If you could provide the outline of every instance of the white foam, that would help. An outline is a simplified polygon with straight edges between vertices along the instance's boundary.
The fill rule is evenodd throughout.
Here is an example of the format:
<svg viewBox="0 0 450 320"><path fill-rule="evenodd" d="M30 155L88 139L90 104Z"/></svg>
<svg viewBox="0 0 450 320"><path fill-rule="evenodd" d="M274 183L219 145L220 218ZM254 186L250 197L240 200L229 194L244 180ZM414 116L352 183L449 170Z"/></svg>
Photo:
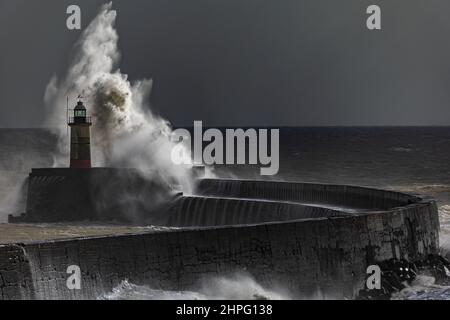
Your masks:
<svg viewBox="0 0 450 320"><path fill-rule="evenodd" d="M154 289L148 286L141 286L130 283L127 280L123 281L109 293L103 295L98 299L117 300L289 300L290 298L288 294L282 292L283 290L273 288L269 289L264 287L259 284L250 276L241 274L237 274L229 277L218 277L206 279L200 282L196 290L190 291L170 291Z"/></svg>

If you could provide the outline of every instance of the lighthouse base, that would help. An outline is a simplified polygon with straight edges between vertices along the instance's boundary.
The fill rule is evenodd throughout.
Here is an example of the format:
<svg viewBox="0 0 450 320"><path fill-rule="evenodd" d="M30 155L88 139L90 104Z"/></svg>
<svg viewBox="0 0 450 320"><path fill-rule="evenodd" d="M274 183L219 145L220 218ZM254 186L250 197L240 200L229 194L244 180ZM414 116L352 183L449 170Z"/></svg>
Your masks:
<svg viewBox="0 0 450 320"><path fill-rule="evenodd" d="M130 223L154 223L158 221L148 221L148 219L157 219L157 215L152 212L163 212L160 208L173 198L174 192L166 186L144 178L137 170L131 169L107 168L93 168L89 170L82 168L54 168L52 169L33 169L29 176L26 213L19 217L11 217L10 222L40 223L84 221L100 221Z"/></svg>
<svg viewBox="0 0 450 320"><path fill-rule="evenodd" d="M70 164L70 168L75 169L90 169L91 167L91 160L77 160L71 159Z"/></svg>

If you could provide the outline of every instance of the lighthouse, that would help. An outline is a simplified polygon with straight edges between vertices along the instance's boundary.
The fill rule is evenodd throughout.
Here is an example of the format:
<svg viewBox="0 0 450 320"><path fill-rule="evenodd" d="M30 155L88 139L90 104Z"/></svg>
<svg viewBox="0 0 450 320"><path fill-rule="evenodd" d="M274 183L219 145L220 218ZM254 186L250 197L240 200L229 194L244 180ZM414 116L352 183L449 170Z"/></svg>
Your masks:
<svg viewBox="0 0 450 320"><path fill-rule="evenodd" d="M87 116L87 112L85 107L80 99L77 104L73 111L73 117L70 117L68 125L69 125L71 129L71 133L70 160L70 168L91 168L91 161L90 138L90 128L92 124L91 118Z"/></svg>

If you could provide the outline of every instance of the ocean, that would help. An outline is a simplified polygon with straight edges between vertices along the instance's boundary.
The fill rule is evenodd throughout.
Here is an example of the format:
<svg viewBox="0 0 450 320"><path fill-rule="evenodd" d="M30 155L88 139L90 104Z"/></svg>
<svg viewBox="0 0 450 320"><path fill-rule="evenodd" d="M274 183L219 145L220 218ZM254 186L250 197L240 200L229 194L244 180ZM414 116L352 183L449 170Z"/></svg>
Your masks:
<svg viewBox="0 0 450 320"><path fill-rule="evenodd" d="M308 127L296 128L280 128L280 170L276 176L259 176L259 166L225 166L213 168L217 176L227 178L271 179L278 180L346 184L384 188L418 194L433 196L438 202L441 227L440 241L443 255L450 258L450 127ZM32 167L53 167L57 141L55 136L43 129L0 129L0 223L6 222L7 214L23 212L25 204L23 194L23 182ZM279 289L261 287L247 275L243 279L215 279L217 291L187 292L165 292L124 282L111 293L106 293L100 299L196 299L221 297L236 298L237 293L229 292L235 283L247 283L245 288L254 288L254 290L237 296L243 298L287 298ZM433 278L421 274L413 285L392 298L399 299L450 299L450 288L434 284Z"/></svg>

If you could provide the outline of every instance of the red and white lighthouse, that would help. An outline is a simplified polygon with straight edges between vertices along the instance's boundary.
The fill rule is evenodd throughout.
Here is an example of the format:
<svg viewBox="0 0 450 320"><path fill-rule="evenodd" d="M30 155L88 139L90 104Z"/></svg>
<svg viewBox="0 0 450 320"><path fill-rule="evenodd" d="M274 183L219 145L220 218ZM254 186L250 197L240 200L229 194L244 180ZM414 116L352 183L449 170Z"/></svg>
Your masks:
<svg viewBox="0 0 450 320"><path fill-rule="evenodd" d="M87 116L87 110L80 99L73 111L73 117L70 117L68 125L70 126L71 130L70 163L70 168L91 168L91 161L90 138L90 128L92 124L91 118Z"/></svg>

